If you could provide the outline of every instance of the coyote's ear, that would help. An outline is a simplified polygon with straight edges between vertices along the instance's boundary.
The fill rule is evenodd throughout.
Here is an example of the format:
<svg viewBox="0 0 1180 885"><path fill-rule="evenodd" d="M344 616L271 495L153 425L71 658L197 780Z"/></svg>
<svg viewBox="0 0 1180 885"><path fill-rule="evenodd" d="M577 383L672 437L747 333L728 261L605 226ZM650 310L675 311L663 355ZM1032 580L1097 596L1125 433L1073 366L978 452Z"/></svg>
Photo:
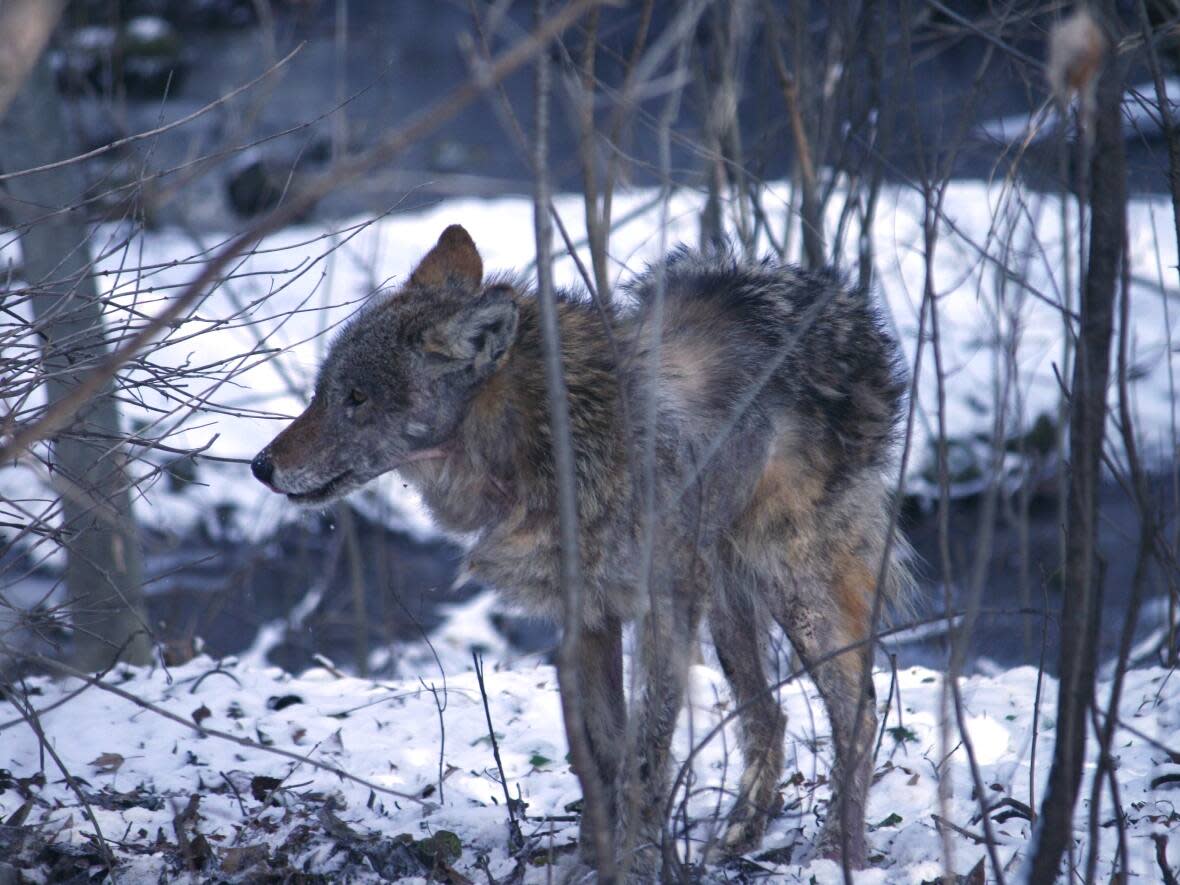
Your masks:
<svg viewBox="0 0 1180 885"><path fill-rule="evenodd" d="M474 369L477 375L484 375L495 369L504 358L515 339L518 323L518 309L513 288L507 285L497 285L490 288L455 315L429 331L424 338L424 348L427 353Z"/></svg>
<svg viewBox="0 0 1180 885"><path fill-rule="evenodd" d="M437 243L420 262L409 278L411 284L421 286L439 286L445 284L448 280L459 283L474 291L479 287L483 276L483 266L481 258L471 237L461 225L451 225L444 230Z"/></svg>

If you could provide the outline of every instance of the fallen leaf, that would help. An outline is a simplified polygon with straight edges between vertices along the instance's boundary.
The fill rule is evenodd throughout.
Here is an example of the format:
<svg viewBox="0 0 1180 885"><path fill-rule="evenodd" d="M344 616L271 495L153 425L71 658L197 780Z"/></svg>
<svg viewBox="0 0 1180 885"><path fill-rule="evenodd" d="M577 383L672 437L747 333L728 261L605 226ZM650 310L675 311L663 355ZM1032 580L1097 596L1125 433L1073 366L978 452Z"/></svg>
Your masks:
<svg viewBox="0 0 1180 885"><path fill-rule="evenodd" d="M277 778L266 776L256 776L251 779L250 786L251 793L256 800L260 802L267 800L281 784L282 780Z"/></svg>
<svg viewBox="0 0 1180 885"><path fill-rule="evenodd" d="M267 708L274 711L280 711L290 706L303 703L303 699L299 696L294 694L288 694L280 696L273 696L267 699Z"/></svg>
<svg viewBox="0 0 1180 885"><path fill-rule="evenodd" d="M125 761L123 755L116 753L107 752L100 755L90 762L91 765L100 771L108 773L117 771Z"/></svg>
<svg viewBox="0 0 1180 885"><path fill-rule="evenodd" d="M268 848L262 844L231 847L224 853L221 863L222 872L232 875L246 870L267 859L268 855Z"/></svg>

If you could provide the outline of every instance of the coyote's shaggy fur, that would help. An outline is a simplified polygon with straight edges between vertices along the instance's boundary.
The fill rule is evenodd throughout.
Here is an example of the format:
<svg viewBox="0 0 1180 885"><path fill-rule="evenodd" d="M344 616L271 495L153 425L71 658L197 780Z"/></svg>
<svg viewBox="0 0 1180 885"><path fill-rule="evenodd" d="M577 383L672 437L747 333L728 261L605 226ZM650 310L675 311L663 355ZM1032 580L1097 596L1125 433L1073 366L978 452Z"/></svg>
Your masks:
<svg viewBox="0 0 1180 885"><path fill-rule="evenodd" d="M771 619L782 627L819 689L831 718L836 756L832 781L840 795L830 808L819 848L856 866L865 863L864 814L876 720L874 699L861 694L879 573L885 600L896 597L907 580L898 556L882 570L889 520L886 482L903 388L896 349L866 292L847 288L834 274L680 250L633 282L607 333L597 308L565 293L557 306L575 458L585 627L578 678L590 748L627 843L632 870L656 866L669 800L669 749L700 619L705 616L739 711L746 765L724 840L732 852L755 848L779 802L785 722L764 668ZM464 228L451 226L399 291L365 307L337 338L320 372L311 405L254 460L254 473L273 489L307 505L331 501L394 468L415 485L442 526L477 535L466 565L531 612L560 618L561 600L557 500L537 303L519 279L484 278L481 258ZM621 627L638 622L638 688L627 712L624 704Z"/></svg>

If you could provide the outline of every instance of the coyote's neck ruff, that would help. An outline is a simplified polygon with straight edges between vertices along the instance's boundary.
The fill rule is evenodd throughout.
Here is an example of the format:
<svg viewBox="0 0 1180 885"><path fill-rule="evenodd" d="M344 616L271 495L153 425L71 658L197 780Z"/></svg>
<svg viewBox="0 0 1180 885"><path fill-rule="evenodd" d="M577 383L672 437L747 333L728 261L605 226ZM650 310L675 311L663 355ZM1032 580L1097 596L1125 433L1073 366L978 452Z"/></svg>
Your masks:
<svg viewBox="0 0 1180 885"><path fill-rule="evenodd" d="M863 822L875 712L867 673L876 600L896 597L907 581L891 533L884 470L889 466L902 392L895 345L884 332L868 293L847 289L836 275L681 251L629 284L626 310L610 310L561 294L557 312L575 459L583 637L579 681L599 776L629 828L618 851L637 850L639 870L654 866L667 802L667 754L698 622L707 615L717 652L740 707L747 763L725 841L730 850L747 850L759 841L775 802L783 755L784 718L768 691L763 659L770 619L784 629L824 695L837 752L833 781L842 791L830 809L820 847L860 865L865 857ZM561 616L557 491L537 304L525 285L508 277L485 280L481 258L466 230L452 225L399 291L361 310L333 343L309 406L253 463L257 477L299 503L318 504L344 495L394 468L419 488L436 519L451 530L474 534L468 570L536 615ZM624 729L620 624L641 619L635 729ZM625 732L635 743L619 754Z"/></svg>
<svg viewBox="0 0 1180 885"><path fill-rule="evenodd" d="M559 554L557 498L537 303L532 298L513 295L519 318L515 342L500 367L474 396L442 458L418 463L403 472L419 489L435 517L450 530L480 533L467 557L467 568L482 580L511 594L520 606L533 613L560 618ZM619 505L629 508L634 485L628 471L628 433L621 401L621 368L603 343L602 321L590 305L563 301L558 309L575 459L579 526L588 541L617 518ZM606 550L594 542L585 544L581 552L585 574L614 569L617 581L624 566L617 543ZM619 609L618 602L605 598L584 613L593 625L609 607L616 617L628 618L634 611Z"/></svg>

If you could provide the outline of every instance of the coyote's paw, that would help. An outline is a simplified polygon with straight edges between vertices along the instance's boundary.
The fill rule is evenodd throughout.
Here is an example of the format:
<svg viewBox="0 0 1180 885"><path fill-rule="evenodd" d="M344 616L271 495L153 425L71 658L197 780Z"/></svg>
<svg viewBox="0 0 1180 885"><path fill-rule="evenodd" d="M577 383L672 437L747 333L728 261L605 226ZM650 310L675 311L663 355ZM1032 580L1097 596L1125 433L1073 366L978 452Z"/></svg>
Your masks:
<svg viewBox="0 0 1180 885"><path fill-rule="evenodd" d="M863 832L859 833L849 833L846 840L838 824L829 824L824 827L816 844L814 856L834 861L842 865L846 862L850 869L859 870L867 867L867 850Z"/></svg>
<svg viewBox="0 0 1180 885"><path fill-rule="evenodd" d="M754 817L744 820L734 820L731 816L722 840L722 847L726 855L737 856L746 854L754 850L760 845L766 826L765 820Z"/></svg>
<svg viewBox="0 0 1180 885"><path fill-rule="evenodd" d="M594 865L587 862L580 856L573 859L563 871L564 875L559 876L557 880L574 885L587 885L598 881L598 873Z"/></svg>
<svg viewBox="0 0 1180 885"><path fill-rule="evenodd" d="M782 797L776 793L768 808L758 808L748 800L741 800L732 808L727 818L727 827L722 840L723 849L729 855L733 856L745 854L758 848L766 831L770 819L782 810Z"/></svg>

